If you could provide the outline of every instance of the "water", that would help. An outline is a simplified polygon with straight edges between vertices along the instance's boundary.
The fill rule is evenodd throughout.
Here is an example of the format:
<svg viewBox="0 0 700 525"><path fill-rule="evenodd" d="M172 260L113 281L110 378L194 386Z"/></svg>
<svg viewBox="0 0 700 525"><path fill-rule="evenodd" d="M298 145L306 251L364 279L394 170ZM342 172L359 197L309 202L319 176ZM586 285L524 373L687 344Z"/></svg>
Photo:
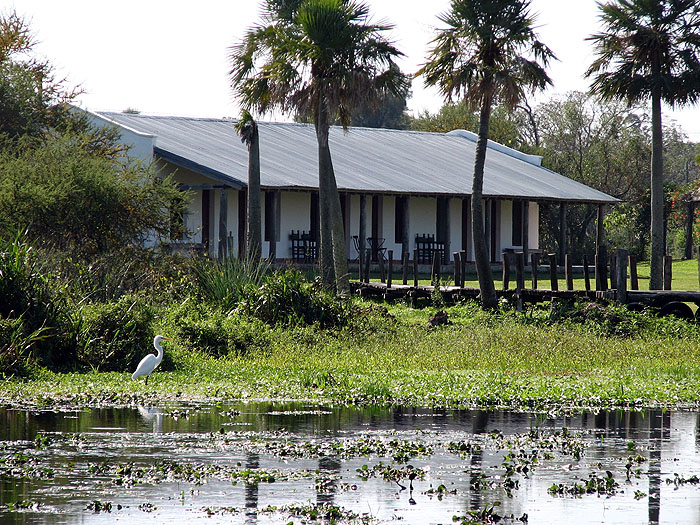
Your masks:
<svg viewBox="0 0 700 525"><path fill-rule="evenodd" d="M357 519L382 523L453 523L453 517L493 507L493 513L514 517L513 523L527 514L528 523L700 523L700 486L692 476L700 474L698 412L606 412L560 417L502 411L448 411L423 408L353 408L270 402L265 403L89 409L77 411L29 411L0 408L0 523L183 522L228 523L302 523L300 505L311 511L333 504ZM592 480L602 493L569 494ZM549 491L554 484L560 486L557 496ZM111 502L109 513L101 506Z"/></svg>

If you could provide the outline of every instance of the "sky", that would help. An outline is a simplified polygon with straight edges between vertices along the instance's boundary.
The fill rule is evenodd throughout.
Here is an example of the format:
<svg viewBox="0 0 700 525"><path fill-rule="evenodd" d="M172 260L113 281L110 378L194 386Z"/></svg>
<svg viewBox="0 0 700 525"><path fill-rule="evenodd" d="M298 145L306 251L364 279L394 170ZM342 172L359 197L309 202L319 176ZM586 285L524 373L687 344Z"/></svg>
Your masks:
<svg viewBox="0 0 700 525"><path fill-rule="evenodd" d="M0 12L14 11L28 20L38 42L36 51L55 66L58 74L72 86L78 85L85 91L78 99L79 105L90 110L119 111L131 108L146 114L203 117L235 117L241 114L229 84L230 47L242 40L247 29L259 21L259 0L121 0L117 3L94 0L0 0ZM559 59L548 70L555 85L534 99L536 103L571 90L586 90L590 82L582 76L593 58L592 48L585 38L599 30L596 0L531 0L540 39L552 49ZM437 16L448 9L450 0L365 0L370 7L374 21L388 21L395 26L389 35L405 56L398 62L404 72L414 73L425 60L439 22ZM426 88L420 78L413 81L413 96L408 102L409 111L415 115L422 111L437 112L444 102L434 88ZM699 106L679 109L664 108L664 118L677 121L692 140L700 142L700 110ZM275 113L263 120L284 120L289 118Z"/></svg>

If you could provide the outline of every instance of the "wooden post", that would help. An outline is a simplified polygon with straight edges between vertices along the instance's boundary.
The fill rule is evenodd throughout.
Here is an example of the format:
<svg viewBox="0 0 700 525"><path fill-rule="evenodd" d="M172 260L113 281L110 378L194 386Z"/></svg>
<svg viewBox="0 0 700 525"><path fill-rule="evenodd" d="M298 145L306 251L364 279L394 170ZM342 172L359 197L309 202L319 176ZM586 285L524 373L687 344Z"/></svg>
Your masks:
<svg viewBox="0 0 700 525"><path fill-rule="evenodd" d="M359 271L358 269L359 277L359 282L363 282L364 273L363 272L364 268L363 261L364 251L361 247L359 250L358 261Z"/></svg>
<svg viewBox="0 0 700 525"><path fill-rule="evenodd" d="M523 227L522 236L522 240L523 252L525 255L526 260L529 252L529 201L524 199L523 204L523 210L522 229Z"/></svg>
<svg viewBox="0 0 700 525"><path fill-rule="evenodd" d="M391 288L392 284L393 274L393 250L388 250L388 264L387 285L387 289Z"/></svg>
<svg viewBox="0 0 700 525"><path fill-rule="evenodd" d="M596 250L596 255L599 255L603 246L605 241L604 236L604 220L605 212L604 205L600 204L597 211L596 230L596 242L595 246Z"/></svg>
<svg viewBox="0 0 700 525"><path fill-rule="evenodd" d="M639 290L638 278L637 269L637 258L633 255L629 255L628 257L630 273L630 290Z"/></svg>
<svg viewBox="0 0 700 525"><path fill-rule="evenodd" d="M616 255L611 255L609 260L610 274L610 289L617 289L617 260Z"/></svg>
<svg viewBox="0 0 700 525"><path fill-rule="evenodd" d="M407 261L410 254L410 196L405 196L402 201L404 208L404 213L402 214L404 223L403 225L401 242L402 244L402 261L405 255ZM406 277L404 280L408 279Z"/></svg>
<svg viewBox="0 0 700 525"><path fill-rule="evenodd" d="M454 278L455 286L460 288L462 287L461 282L461 275L460 252L453 252L454 270Z"/></svg>
<svg viewBox="0 0 700 525"><path fill-rule="evenodd" d="M486 243L488 255L488 260L491 261L491 213L492 199L483 199L484 223L484 235Z"/></svg>
<svg viewBox="0 0 700 525"><path fill-rule="evenodd" d="M663 290L672 290L672 256L663 256Z"/></svg>
<svg viewBox="0 0 700 525"><path fill-rule="evenodd" d="M365 261L365 283L369 283L370 279L371 254L371 250L366 250Z"/></svg>
<svg viewBox="0 0 700 525"><path fill-rule="evenodd" d="M617 285L617 302L620 304L627 304L627 270L628 252L624 249L618 249L616 253L617 269L616 281Z"/></svg>
<svg viewBox="0 0 700 525"><path fill-rule="evenodd" d="M525 287L524 273L525 261L525 256L524 252L518 252L515 254L516 262L516 291L520 294Z"/></svg>
<svg viewBox="0 0 700 525"><path fill-rule="evenodd" d="M597 291L605 291L608 289L607 274L607 251L605 246L603 243L595 257L595 266L596 288Z"/></svg>
<svg viewBox="0 0 700 525"><path fill-rule="evenodd" d="M570 254L565 254L565 272L566 284L567 290L574 290L573 281L573 277L572 258Z"/></svg>
<svg viewBox="0 0 700 525"><path fill-rule="evenodd" d="M386 281L385 269L384 262L384 258L382 253L381 252L377 252L377 260L379 268L380 276L380 281L383 283L387 282Z"/></svg>
<svg viewBox="0 0 700 525"><path fill-rule="evenodd" d="M228 208L227 201L227 188L223 186L220 190L219 231L218 242L218 254L220 259L225 258L226 254L227 223L227 212Z"/></svg>
<svg viewBox="0 0 700 525"><path fill-rule="evenodd" d="M560 259L564 259L567 249L567 203L560 203L560 215L559 220L560 224L559 239L559 255Z"/></svg>
<svg viewBox="0 0 700 525"><path fill-rule="evenodd" d="M586 255L584 253L582 261L584 274L584 276L585 288L587 292L591 290L590 276L588 260Z"/></svg>
<svg viewBox="0 0 700 525"><path fill-rule="evenodd" d="M448 264L450 259L449 255L451 251L451 246L450 238L451 240L450 207L450 197L445 197L443 201L444 207L445 219L443 227L443 237L442 241L444 244L443 260L439 262L443 263Z"/></svg>
<svg viewBox="0 0 700 525"><path fill-rule="evenodd" d="M441 260L439 251L435 251L433 254L433 263L432 268L431 283L435 286L441 279Z"/></svg>
<svg viewBox="0 0 700 525"><path fill-rule="evenodd" d="M461 271L460 269L461 279L461 286L464 287L466 286L466 270L467 258L467 254L466 250L460 250L460 265Z"/></svg>
<svg viewBox="0 0 700 525"><path fill-rule="evenodd" d="M418 287L418 250L414 248L413 257L413 271L414 283L414 287Z"/></svg>
<svg viewBox="0 0 700 525"><path fill-rule="evenodd" d="M367 220L367 216L366 195L361 193L360 198L359 228L358 237L358 241L360 249L360 253L364 255L365 248L367 235L366 226Z"/></svg>
<svg viewBox="0 0 700 525"><path fill-rule="evenodd" d="M537 289L538 285L538 267L540 256L538 253L531 253L531 268L532 290Z"/></svg>
<svg viewBox="0 0 700 525"><path fill-rule="evenodd" d="M407 285L408 280L409 262L409 251L402 251L402 281L403 285Z"/></svg>
<svg viewBox="0 0 700 525"><path fill-rule="evenodd" d="M504 290L508 290L509 286L510 268L510 253L505 251L502 254L502 281Z"/></svg>
<svg viewBox="0 0 700 525"><path fill-rule="evenodd" d="M551 253L547 256L549 257L550 271L550 286L552 291L558 291L557 261L557 257L556 253Z"/></svg>

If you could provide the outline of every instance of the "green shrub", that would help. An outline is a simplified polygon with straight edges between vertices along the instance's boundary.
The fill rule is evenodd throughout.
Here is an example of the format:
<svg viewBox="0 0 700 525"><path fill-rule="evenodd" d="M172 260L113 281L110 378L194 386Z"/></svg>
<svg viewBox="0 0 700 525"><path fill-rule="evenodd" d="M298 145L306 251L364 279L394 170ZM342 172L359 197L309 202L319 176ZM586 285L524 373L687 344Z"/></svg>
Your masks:
<svg viewBox="0 0 700 525"><path fill-rule="evenodd" d="M23 234L17 234L12 240L0 239L0 318L9 319L21 319L22 334L31 344L25 349L35 361L44 366L59 367L63 365L63 351L60 331L68 320L66 299L52 284L39 265L35 250L27 244ZM41 338L32 336L41 333Z"/></svg>
<svg viewBox="0 0 700 525"><path fill-rule="evenodd" d="M0 317L0 377L5 375L10 376L23 376L30 375L34 367L34 363L31 357L31 351L36 342L43 339L42 333L44 330L40 328L31 333L26 334L24 325L21 317L17 318L6 318Z"/></svg>
<svg viewBox="0 0 700 525"><path fill-rule="evenodd" d="M259 289L247 288L246 298L241 305L243 311L271 325L281 324L288 325L308 325L317 323L322 327L330 327L343 326L347 323L349 310L347 301L338 298L323 289L319 282L308 283L298 270L289 269L274 274L266 278L264 283Z"/></svg>
<svg viewBox="0 0 700 525"><path fill-rule="evenodd" d="M75 332L76 356L79 365L102 371L121 371L134 369L142 358L149 353L155 353L152 343L154 335L151 326L154 316L152 308L142 298L135 296L124 296L114 302L86 304L76 314L77 319ZM167 368L167 362L165 358L162 367Z"/></svg>
<svg viewBox="0 0 700 525"><path fill-rule="evenodd" d="M0 148L0 232L29 229L30 240L35 243L54 247L84 258L122 248L156 233L166 236L170 229L170 208L184 205L182 195L172 180L158 178L153 170L133 162L115 160L85 149L82 135L64 135L48 134L45 141L20 140L14 148Z"/></svg>
<svg viewBox="0 0 700 525"><path fill-rule="evenodd" d="M227 314L219 310L208 312L203 309L190 309L187 315L180 316L176 326L178 338L186 343L191 349L203 352L216 357L221 357L231 355L243 355L266 348L270 343L269 329L261 321L234 314Z"/></svg>
<svg viewBox="0 0 700 525"><path fill-rule="evenodd" d="M265 260L248 257L237 258L227 257L220 261L210 259L206 257L193 257L189 263L200 293L207 300L213 302L228 311L233 310L245 295L248 288L257 288L261 286L269 269L269 263Z"/></svg>

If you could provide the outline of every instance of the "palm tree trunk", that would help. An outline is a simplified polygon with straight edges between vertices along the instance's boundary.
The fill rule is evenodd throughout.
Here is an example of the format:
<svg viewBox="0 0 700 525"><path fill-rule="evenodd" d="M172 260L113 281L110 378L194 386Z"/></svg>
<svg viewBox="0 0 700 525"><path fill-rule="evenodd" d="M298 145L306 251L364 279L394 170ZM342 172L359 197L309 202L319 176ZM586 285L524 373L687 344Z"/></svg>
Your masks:
<svg viewBox="0 0 700 525"><path fill-rule="evenodd" d="M490 96L486 96L483 101L480 113L479 130L476 148L472 193L472 215L473 237L476 267L479 284L482 307L486 309L496 308L497 300L489 258L484 229L483 210L483 179L487 148L492 100Z"/></svg>
<svg viewBox="0 0 700 525"><path fill-rule="evenodd" d="M258 261L262 253L261 210L260 171L259 142L258 125L254 122L252 124L253 128L249 145L248 186L248 217L247 242L248 260L253 261Z"/></svg>
<svg viewBox="0 0 700 525"><path fill-rule="evenodd" d="M329 133L328 109L321 89L319 94L316 124L316 129L319 152L319 194L321 241L321 269L323 281L329 288L334 285L338 294L347 294L349 290L349 276L345 243L345 236L339 195L335 178L328 141Z"/></svg>
<svg viewBox="0 0 700 525"><path fill-rule="evenodd" d="M319 220L320 236L319 257L321 277L324 287L330 290L334 287L335 275L333 261L333 252L331 222L331 206L329 176L331 158L328 143L329 124L324 102L319 101L319 108L317 112L316 129L318 148L319 178Z"/></svg>
<svg viewBox="0 0 700 525"><path fill-rule="evenodd" d="M350 290L346 243L345 242L345 230L342 215L342 209L340 203L340 199L329 150L327 149L329 158L330 172L330 192L329 196L331 204L331 210L330 217L332 222L331 227L333 246L333 252L334 268L336 283L336 290L339 295L348 295Z"/></svg>
<svg viewBox="0 0 700 525"><path fill-rule="evenodd" d="M660 88L655 87L652 91L652 146L651 169L651 242L650 275L649 290L662 289L662 275L664 248L664 206L663 183L663 146L661 112L661 97Z"/></svg>

